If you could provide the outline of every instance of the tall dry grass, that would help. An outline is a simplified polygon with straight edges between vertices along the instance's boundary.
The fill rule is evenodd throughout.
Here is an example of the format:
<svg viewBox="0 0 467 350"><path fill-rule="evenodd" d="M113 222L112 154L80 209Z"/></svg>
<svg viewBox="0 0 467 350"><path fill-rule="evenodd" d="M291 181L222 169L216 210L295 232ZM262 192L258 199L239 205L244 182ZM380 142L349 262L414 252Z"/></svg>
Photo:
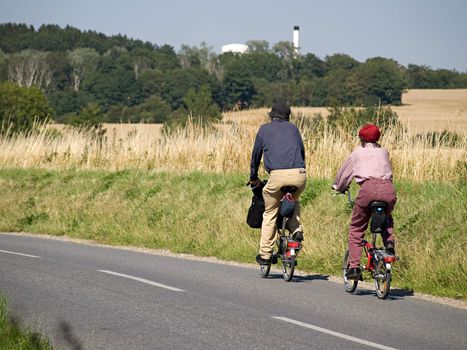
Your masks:
<svg viewBox="0 0 467 350"><path fill-rule="evenodd" d="M39 128L37 133L0 138L0 166L25 168L32 167L51 169L95 169L118 170L127 168L153 170L184 171L200 170L218 172L242 172L248 175L251 150L258 127L266 121L267 110L260 109L233 113L226 113L222 122L207 127L193 121L168 133L158 133L150 134L139 131L143 126L132 129L124 136L118 135L110 127L104 137L97 137L91 133L82 130L70 129L52 133L48 127ZM396 178L416 181L435 180L458 180L466 176L467 158L467 137L459 136L454 145L439 135L423 136L416 137L407 130L395 127L387 130L382 136L381 144L389 150L392 160ZM344 130L332 127L325 123L311 122L311 116L301 115L297 122L303 136L306 152L306 161L309 176L317 178L330 178L334 176L341 163L358 144L357 138Z"/></svg>

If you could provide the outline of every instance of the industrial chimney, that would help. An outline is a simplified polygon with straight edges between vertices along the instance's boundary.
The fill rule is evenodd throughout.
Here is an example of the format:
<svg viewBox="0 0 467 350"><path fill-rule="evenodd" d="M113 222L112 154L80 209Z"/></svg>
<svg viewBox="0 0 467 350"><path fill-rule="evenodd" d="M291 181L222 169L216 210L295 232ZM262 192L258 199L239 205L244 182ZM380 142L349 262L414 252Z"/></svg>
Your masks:
<svg viewBox="0 0 467 350"><path fill-rule="evenodd" d="M294 26L293 35L293 45L295 50L295 54L298 55L299 53L300 46L299 45L299 26Z"/></svg>

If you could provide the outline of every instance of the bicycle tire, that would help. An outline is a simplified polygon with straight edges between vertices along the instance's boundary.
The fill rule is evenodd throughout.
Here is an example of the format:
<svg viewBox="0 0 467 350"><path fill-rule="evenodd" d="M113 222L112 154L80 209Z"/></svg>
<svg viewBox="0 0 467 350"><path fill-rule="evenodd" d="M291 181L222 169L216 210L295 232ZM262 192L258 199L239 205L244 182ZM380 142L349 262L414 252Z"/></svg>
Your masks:
<svg viewBox="0 0 467 350"><path fill-rule="evenodd" d="M265 278L268 277L271 268L271 264L266 264L268 265L260 265L260 273L261 277Z"/></svg>
<svg viewBox="0 0 467 350"><path fill-rule="evenodd" d="M293 256L289 259L284 259L282 260L283 268L283 277L284 281L289 282L291 281L294 273L295 265L295 256Z"/></svg>
<svg viewBox="0 0 467 350"><path fill-rule="evenodd" d="M389 294L390 290L390 287L392 276L390 271L387 271L386 267L383 263L382 268L382 273L376 274L375 272L374 283L374 284L377 296L380 299L386 299ZM383 276L384 274L384 279L382 280L377 276L382 274Z"/></svg>
<svg viewBox="0 0 467 350"><path fill-rule="evenodd" d="M348 293L353 293L356 289L358 284L358 280L353 280L346 278L346 274L349 268L349 252L350 251L346 250L343 260L343 264L342 268L343 272L343 276L345 291Z"/></svg>

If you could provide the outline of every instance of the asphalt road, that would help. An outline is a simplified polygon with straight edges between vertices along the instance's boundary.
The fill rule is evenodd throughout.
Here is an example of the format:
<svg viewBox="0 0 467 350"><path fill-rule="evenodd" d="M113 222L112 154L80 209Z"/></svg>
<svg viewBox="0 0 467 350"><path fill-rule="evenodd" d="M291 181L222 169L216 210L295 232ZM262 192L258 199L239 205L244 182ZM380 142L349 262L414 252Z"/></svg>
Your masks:
<svg viewBox="0 0 467 350"><path fill-rule="evenodd" d="M0 234L0 292L6 296L11 310L25 322L47 335L56 349L319 349L467 349L467 310L421 300L399 292L383 301L378 300L371 289L359 288L354 296L345 293L341 284L329 281L322 275L299 276L289 283L284 282L279 272L266 279L259 278L259 268L238 266L178 258L147 253L26 236Z"/></svg>

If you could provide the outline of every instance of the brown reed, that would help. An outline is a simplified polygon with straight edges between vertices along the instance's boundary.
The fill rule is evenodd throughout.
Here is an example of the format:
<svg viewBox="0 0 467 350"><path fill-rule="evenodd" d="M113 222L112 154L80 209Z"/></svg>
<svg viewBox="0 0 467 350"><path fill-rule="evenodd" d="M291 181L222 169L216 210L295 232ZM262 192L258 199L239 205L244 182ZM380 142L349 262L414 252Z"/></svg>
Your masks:
<svg viewBox="0 0 467 350"><path fill-rule="evenodd" d="M184 126L176 128L169 133L152 133L143 132L146 126L142 124L133 125L125 135L117 135L115 128L108 124L106 134L100 137L89 131L70 128L51 133L50 126L44 125L36 128L37 132L6 137L0 137L0 166L26 168L30 167L50 169L98 169L119 170L128 168L133 169L179 171L242 172L248 175L251 150L258 127L267 120L267 109L224 113L223 121L215 124L207 125L191 120ZM417 181L435 180L440 181L455 181L465 177L467 142L466 136L459 136L454 146L439 135L413 135L408 129L390 128L382 135L381 144L389 150L396 178ZM342 162L358 144L358 139L350 133L322 122L313 122L313 115L307 115L302 112L296 121L303 136L306 150L306 162L309 176L316 178L332 178Z"/></svg>

